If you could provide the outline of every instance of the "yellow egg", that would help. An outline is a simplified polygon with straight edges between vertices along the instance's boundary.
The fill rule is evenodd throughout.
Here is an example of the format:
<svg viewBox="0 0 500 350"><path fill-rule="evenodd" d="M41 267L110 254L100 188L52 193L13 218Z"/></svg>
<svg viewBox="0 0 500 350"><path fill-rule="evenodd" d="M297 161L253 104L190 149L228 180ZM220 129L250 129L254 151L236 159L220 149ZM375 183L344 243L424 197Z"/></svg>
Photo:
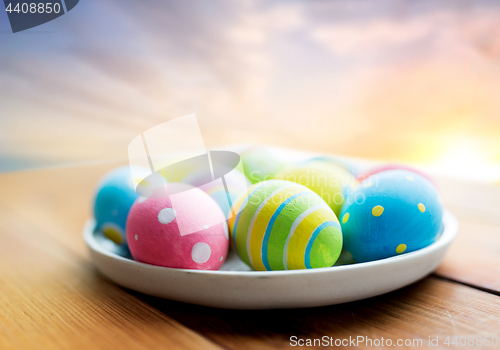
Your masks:
<svg viewBox="0 0 500 350"><path fill-rule="evenodd" d="M332 163L323 161L311 161L284 170L276 175L276 179L281 179L294 182L299 183L307 187L319 195L332 209L338 217L342 206L344 202L344 190L349 186L355 186L356 180L353 175L344 168Z"/></svg>

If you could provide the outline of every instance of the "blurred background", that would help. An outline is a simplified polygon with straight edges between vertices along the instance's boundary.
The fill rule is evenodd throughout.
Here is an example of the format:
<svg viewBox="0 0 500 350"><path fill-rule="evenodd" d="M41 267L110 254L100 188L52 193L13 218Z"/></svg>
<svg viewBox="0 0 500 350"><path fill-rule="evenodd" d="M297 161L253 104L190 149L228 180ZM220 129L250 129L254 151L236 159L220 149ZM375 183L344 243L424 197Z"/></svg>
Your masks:
<svg viewBox="0 0 500 350"><path fill-rule="evenodd" d="M168 1L82 0L71 12L53 21L26 31L12 34L5 11L0 11L0 171L16 171L35 168L126 160L128 143L141 132L165 121L196 112L207 148L236 143L261 143L381 161L404 162L432 168L439 172L476 181L500 183L500 1L405 1L401 0L309 1Z"/></svg>

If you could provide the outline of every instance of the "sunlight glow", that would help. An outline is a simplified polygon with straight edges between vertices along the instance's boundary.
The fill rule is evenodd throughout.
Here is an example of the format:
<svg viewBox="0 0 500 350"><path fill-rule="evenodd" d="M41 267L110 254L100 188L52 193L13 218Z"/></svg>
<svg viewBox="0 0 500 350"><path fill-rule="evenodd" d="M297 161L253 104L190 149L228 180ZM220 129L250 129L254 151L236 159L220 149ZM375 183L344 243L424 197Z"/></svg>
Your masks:
<svg viewBox="0 0 500 350"><path fill-rule="evenodd" d="M496 182L500 180L500 163L498 160L498 147L482 139L476 139L468 137L454 137L445 142L443 152L430 165L434 171L441 174L475 181Z"/></svg>

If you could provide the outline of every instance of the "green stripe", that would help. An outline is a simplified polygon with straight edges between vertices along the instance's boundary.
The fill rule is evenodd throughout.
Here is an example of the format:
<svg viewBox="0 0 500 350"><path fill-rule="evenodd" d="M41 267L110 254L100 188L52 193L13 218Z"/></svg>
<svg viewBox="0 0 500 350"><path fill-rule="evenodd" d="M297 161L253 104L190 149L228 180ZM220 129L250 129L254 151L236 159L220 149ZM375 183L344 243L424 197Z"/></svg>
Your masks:
<svg viewBox="0 0 500 350"><path fill-rule="evenodd" d="M296 198L286 206L275 221L269 238L268 249L268 253L269 265L272 270L284 270L283 257L285 243L294 221L299 216L309 208L315 205L325 203L318 195L311 191L310 195Z"/></svg>
<svg viewBox="0 0 500 350"><path fill-rule="evenodd" d="M342 237L341 228L335 224L333 225L324 227L323 229L319 231L315 238L313 236L307 245L311 248L306 252L305 260L307 268L329 267L335 263L340 255L342 248Z"/></svg>
<svg viewBox="0 0 500 350"><path fill-rule="evenodd" d="M277 218L285 208L291 202L295 199L302 196L310 194L307 190L304 192L296 193L287 198L280 204L271 217L266 229L263 239L261 257L262 255L262 260L266 270L270 271L271 269L269 264L268 251L268 247L271 231Z"/></svg>
<svg viewBox="0 0 500 350"><path fill-rule="evenodd" d="M234 233L234 240L237 251L240 257L247 265L252 266L248 254L246 247L249 225L259 205L273 192L277 189L284 186L289 185L289 182L278 180L271 180L256 184L258 188L251 197L243 210L239 213L238 224Z"/></svg>

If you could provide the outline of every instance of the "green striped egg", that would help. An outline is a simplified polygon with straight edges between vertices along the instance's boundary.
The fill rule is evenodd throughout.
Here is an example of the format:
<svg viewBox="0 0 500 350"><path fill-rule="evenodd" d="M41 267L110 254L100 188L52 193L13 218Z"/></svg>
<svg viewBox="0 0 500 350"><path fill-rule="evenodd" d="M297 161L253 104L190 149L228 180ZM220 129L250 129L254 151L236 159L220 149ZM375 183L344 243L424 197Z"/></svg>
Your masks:
<svg viewBox="0 0 500 350"><path fill-rule="evenodd" d="M281 180L269 180L255 184L242 196L234 204L234 212L238 214L229 219L232 246L243 261L255 270L287 270L326 267L332 266L338 258L342 248L342 235L339 222L333 211L321 197L311 190L302 185L293 182Z"/></svg>

